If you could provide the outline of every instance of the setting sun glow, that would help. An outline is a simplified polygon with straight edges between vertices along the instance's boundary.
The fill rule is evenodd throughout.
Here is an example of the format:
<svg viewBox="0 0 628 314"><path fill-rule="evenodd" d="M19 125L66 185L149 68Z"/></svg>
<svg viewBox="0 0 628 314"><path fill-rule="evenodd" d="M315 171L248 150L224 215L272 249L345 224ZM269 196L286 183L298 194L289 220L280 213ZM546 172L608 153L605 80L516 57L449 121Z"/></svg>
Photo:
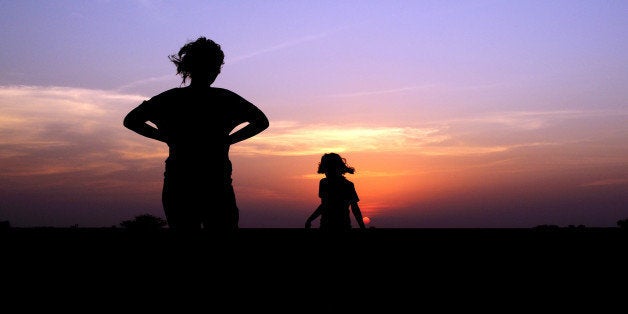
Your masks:
<svg viewBox="0 0 628 314"><path fill-rule="evenodd" d="M364 216L363 219L363 221L365 225L369 225L371 221L372 220L368 217Z"/></svg>

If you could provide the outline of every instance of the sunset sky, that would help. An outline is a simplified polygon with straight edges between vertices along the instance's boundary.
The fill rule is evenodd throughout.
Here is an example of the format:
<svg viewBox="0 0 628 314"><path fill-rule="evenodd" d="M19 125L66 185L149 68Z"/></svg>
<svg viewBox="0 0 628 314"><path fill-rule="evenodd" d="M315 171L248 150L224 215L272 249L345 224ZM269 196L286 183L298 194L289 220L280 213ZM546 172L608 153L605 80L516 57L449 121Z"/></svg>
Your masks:
<svg viewBox="0 0 628 314"><path fill-rule="evenodd" d="M109 227L146 212L162 217L161 190L167 145L139 136L121 125L125 114L144 100L182 83L168 57L186 43L203 35L219 43L227 56L221 74L213 85L234 91L264 110L271 123L264 133L230 148L241 227L272 228L301 228L319 201L317 165L324 152L339 152L357 172L346 176L355 183L364 217L369 217L371 227L393 228L530 227L545 224L611 227L628 214L628 1L435 1L238 1L10 1L0 0L0 220L18 227L43 226Z"/></svg>

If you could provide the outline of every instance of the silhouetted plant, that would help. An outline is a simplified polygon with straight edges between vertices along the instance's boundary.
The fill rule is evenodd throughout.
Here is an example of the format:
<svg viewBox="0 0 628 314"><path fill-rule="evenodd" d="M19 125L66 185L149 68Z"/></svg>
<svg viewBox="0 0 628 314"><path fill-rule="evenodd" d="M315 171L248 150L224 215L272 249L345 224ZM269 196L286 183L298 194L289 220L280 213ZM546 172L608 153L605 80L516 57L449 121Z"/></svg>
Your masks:
<svg viewBox="0 0 628 314"><path fill-rule="evenodd" d="M618 228L619 227L625 230L628 230L628 218L620 220L617 221Z"/></svg>
<svg viewBox="0 0 628 314"><path fill-rule="evenodd" d="M6 221L0 221L0 232L9 230L10 228L10 224L8 220Z"/></svg>
<svg viewBox="0 0 628 314"><path fill-rule="evenodd" d="M551 224L541 224L543 225L539 225L535 227L534 228L534 229L541 230L557 230L561 228L557 225Z"/></svg>
<svg viewBox="0 0 628 314"><path fill-rule="evenodd" d="M159 217L149 214L144 214L136 216L134 219L124 221L120 223L121 227L131 230L158 230L163 228L167 225L167 221Z"/></svg>
<svg viewBox="0 0 628 314"><path fill-rule="evenodd" d="M567 228L574 229L582 229L586 228L586 226L582 224L577 225L577 226L572 224L567 226L569 227Z"/></svg>

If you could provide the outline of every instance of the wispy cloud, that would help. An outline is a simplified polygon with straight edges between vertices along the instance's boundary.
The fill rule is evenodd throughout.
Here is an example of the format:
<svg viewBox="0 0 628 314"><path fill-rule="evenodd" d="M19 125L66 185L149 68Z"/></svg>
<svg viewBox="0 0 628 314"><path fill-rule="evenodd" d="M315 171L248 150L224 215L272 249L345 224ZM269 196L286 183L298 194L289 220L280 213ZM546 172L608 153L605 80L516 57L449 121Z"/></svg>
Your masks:
<svg viewBox="0 0 628 314"><path fill-rule="evenodd" d="M273 121L270 129L251 140L234 146L233 154L258 154L291 156L316 155L327 151L346 152L397 152L401 154L411 154L429 156L461 156L493 154L522 149L537 149L541 147L574 146L587 140L576 133L563 131L555 134L542 134L534 131L551 127L568 120L599 118L626 114L626 112L595 110L587 111L566 110L562 111L521 111L488 113L481 116L444 120L417 127L411 126L371 126L367 124L342 125L310 124L303 124L296 121ZM572 127L580 130L582 121L578 120L578 126L568 125L562 128Z"/></svg>
<svg viewBox="0 0 628 314"><path fill-rule="evenodd" d="M390 170L382 171L364 170L360 170L358 175L362 178L395 178L406 177L410 176L423 175L432 172L427 170L407 169L405 170ZM318 180L321 178L321 174L315 173L308 174L304 174L297 177L301 179L314 180Z"/></svg>
<svg viewBox="0 0 628 314"><path fill-rule="evenodd" d="M548 144L535 142L514 144L484 145L455 141L455 134L449 132L447 127L434 128L349 126L329 125L309 125L286 121L279 122L266 132L248 141L237 145L232 149L233 154L253 154L291 156L318 155L322 152L354 152L391 153L431 156L459 156L489 154L503 152L517 148L544 145Z"/></svg>
<svg viewBox="0 0 628 314"><path fill-rule="evenodd" d="M621 185L628 184L628 178L610 178L612 179L608 179L598 180L582 184L581 186L584 187L608 186L615 185Z"/></svg>
<svg viewBox="0 0 628 314"><path fill-rule="evenodd" d="M146 78L131 82L127 84L120 86L114 90L119 93L123 93L144 87L169 81L172 81L176 79L175 75L169 74L168 75L164 75Z"/></svg>
<svg viewBox="0 0 628 314"><path fill-rule="evenodd" d="M339 32L356 27L369 23L368 21L360 21L362 22L348 24L339 26L325 31L314 34L305 35L301 37L294 39L287 40L283 42L267 47L263 48L231 58L226 58L225 63L232 64L264 54L277 51L288 48L293 47L305 43L318 40Z"/></svg>
<svg viewBox="0 0 628 314"><path fill-rule="evenodd" d="M457 125L479 124L477 125L499 125L515 129L530 130L537 130L564 121L585 118L628 115L628 110L549 110L547 111L514 111L494 112L484 113L480 116L471 116L462 118L450 119L436 122L440 124Z"/></svg>
<svg viewBox="0 0 628 314"><path fill-rule="evenodd" d="M300 38L289 40L284 42L235 57L227 57L224 63L231 65L261 55L277 51L299 45L300 44L323 38L328 35L328 32L304 36ZM114 90L122 93L135 90L153 84L157 84L177 79L175 75L170 74L165 75L150 77L134 81L121 86Z"/></svg>
<svg viewBox="0 0 628 314"><path fill-rule="evenodd" d="M259 154L293 156L310 155L315 155L328 151L343 152L347 151L358 152L370 151L375 152L398 151L408 151L447 140L449 136L441 134L441 130L428 128L392 127L347 126L325 125L308 125L291 122L279 122L266 132L244 143L236 145L232 151L236 154Z"/></svg>
<svg viewBox="0 0 628 314"><path fill-rule="evenodd" d="M298 45L304 43L316 40L323 38L329 34L326 32L322 33L304 36L296 39L290 40L268 47L238 56L231 58L227 58L224 63L232 64L251 58L264 54L277 51Z"/></svg>
<svg viewBox="0 0 628 314"><path fill-rule="evenodd" d="M385 94L389 94L398 93L433 87L433 84L427 84L423 85L406 86L395 88L386 89L380 90L376 90L362 91L347 93L335 94L331 94L327 97L340 97L338 98L353 97L368 96Z"/></svg>
<svg viewBox="0 0 628 314"><path fill-rule="evenodd" d="M84 171L103 174L129 167L139 166L127 162L144 158L164 158L164 151L156 145L136 136L122 126L122 120L125 114L142 100L143 96L114 93L109 91L62 87L12 86L0 86L0 161L3 165L0 174L4 176L25 176L68 173Z"/></svg>
<svg viewBox="0 0 628 314"><path fill-rule="evenodd" d="M108 91L61 87L16 86L0 86L0 161L3 165L0 175L23 176L38 174L89 171L103 173L136 167L141 168L148 164L160 165L168 152L164 144L138 136L122 126L122 120L125 114L142 100L144 96ZM422 126L378 126L367 123L347 125L319 124L307 124L297 121L271 121L271 127L263 133L249 140L234 145L231 155L302 156L318 155L322 152L366 152L374 154L388 153L423 156L462 156L498 154L519 149L538 149L545 146L553 146L554 151L561 145L578 146L578 138L554 138L550 135L532 138L525 137L492 139L489 135L497 132L494 125L521 130L518 134L533 131L561 120L598 116L620 115L626 112L593 111L543 111L490 113L482 116L450 120ZM600 163L623 162L625 157L591 154L577 158L580 164L592 159ZM368 176L388 175L374 172Z"/></svg>

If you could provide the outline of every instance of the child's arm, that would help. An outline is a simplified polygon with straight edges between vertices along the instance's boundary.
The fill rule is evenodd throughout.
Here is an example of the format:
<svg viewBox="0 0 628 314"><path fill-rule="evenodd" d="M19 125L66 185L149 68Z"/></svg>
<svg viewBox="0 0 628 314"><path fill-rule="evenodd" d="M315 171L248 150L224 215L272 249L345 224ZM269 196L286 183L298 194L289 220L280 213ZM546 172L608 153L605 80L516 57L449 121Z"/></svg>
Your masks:
<svg viewBox="0 0 628 314"><path fill-rule="evenodd" d="M311 222L321 215L322 209L323 204L320 204L317 208L307 219L305 224L305 228L307 229L311 228Z"/></svg>
<svg viewBox="0 0 628 314"><path fill-rule="evenodd" d="M351 205L351 210L360 228L361 229L365 229L365 225L364 223L362 214L357 202L352 202Z"/></svg>

